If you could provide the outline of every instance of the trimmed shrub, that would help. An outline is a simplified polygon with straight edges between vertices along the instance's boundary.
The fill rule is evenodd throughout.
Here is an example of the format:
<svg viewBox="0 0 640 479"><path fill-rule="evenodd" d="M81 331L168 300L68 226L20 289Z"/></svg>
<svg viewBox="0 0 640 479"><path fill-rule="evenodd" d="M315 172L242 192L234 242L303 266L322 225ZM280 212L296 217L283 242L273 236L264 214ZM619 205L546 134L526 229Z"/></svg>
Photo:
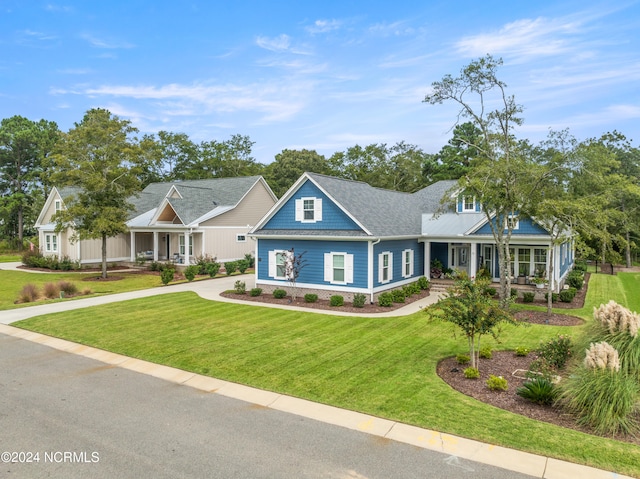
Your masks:
<svg viewBox="0 0 640 479"><path fill-rule="evenodd" d="M561 302L570 303L572 302L576 294L577 293L575 288L568 288L570 289L562 290L559 294L559 298Z"/></svg>
<svg viewBox="0 0 640 479"><path fill-rule="evenodd" d="M492 357L492 348L489 346L485 346L480 349L479 353L479 357L485 359L491 359Z"/></svg>
<svg viewBox="0 0 640 479"><path fill-rule="evenodd" d="M577 259L575 261L573 270L575 271L586 272L587 270L587 261L584 259Z"/></svg>
<svg viewBox="0 0 640 479"><path fill-rule="evenodd" d="M161 271L161 275L160 275L162 283L166 285L174 280L175 274L175 270L172 268L166 268Z"/></svg>
<svg viewBox="0 0 640 479"><path fill-rule="evenodd" d="M330 298L330 305L336 307L345 305L344 304L344 300L343 296L339 295L332 295Z"/></svg>
<svg viewBox="0 0 640 479"><path fill-rule="evenodd" d="M353 306L359 308L363 308L366 302L366 295L362 293L354 293L353 298Z"/></svg>
<svg viewBox="0 0 640 479"><path fill-rule="evenodd" d="M423 276L419 278L416 283L421 290L425 290L429 289L430 285L430 283L428 279L425 277Z"/></svg>
<svg viewBox="0 0 640 479"><path fill-rule="evenodd" d="M552 293L552 303L558 302L559 298L559 294L557 293ZM548 301L548 293L549 292L545 293L545 301Z"/></svg>
<svg viewBox="0 0 640 479"><path fill-rule="evenodd" d="M490 375L486 382L487 387L491 390L496 391L506 391L508 388L508 383L507 379L506 379L501 376Z"/></svg>
<svg viewBox="0 0 640 479"><path fill-rule="evenodd" d="M389 292L383 292L385 293L381 293L378 297L378 302L379 306L386 307L391 307L393 303L393 297L391 293Z"/></svg>
<svg viewBox="0 0 640 479"><path fill-rule="evenodd" d="M510 297L514 299L518 297L518 290L514 288L511 288L510 291Z"/></svg>
<svg viewBox="0 0 640 479"><path fill-rule="evenodd" d="M309 293L304 295L304 301L307 303L313 303L317 302L318 298L318 296L317 294Z"/></svg>
<svg viewBox="0 0 640 479"><path fill-rule="evenodd" d="M24 285L21 291L19 296L19 300L24 303L36 301L39 296L39 292L37 286L33 284L29 283Z"/></svg>
<svg viewBox="0 0 640 479"><path fill-rule="evenodd" d="M275 289L273 292L273 294L274 298L279 299L285 298L287 294L285 290L281 289Z"/></svg>
<svg viewBox="0 0 640 479"><path fill-rule="evenodd" d="M456 356L456 360L458 363L459 364L464 365L469 364L470 360L470 356L467 354L457 354Z"/></svg>
<svg viewBox="0 0 640 479"><path fill-rule="evenodd" d="M521 387L517 389L516 394L525 399L541 405L552 405L558 395L558 390L554 384L548 379L543 377L539 377L526 381Z"/></svg>
<svg viewBox="0 0 640 479"><path fill-rule="evenodd" d="M190 265L184 270L184 275L188 282L190 282L194 280L196 275L199 271L200 270L199 266L195 265Z"/></svg>
<svg viewBox="0 0 640 479"><path fill-rule="evenodd" d="M403 290L401 289L391 290L392 298L393 302L396 303L404 303L405 301L405 294Z"/></svg>
<svg viewBox="0 0 640 479"><path fill-rule="evenodd" d="M523 293L523 302L526 303L531 303L533 302L535 297L535 294L536 293L527 291Z"/></svg>
<svg viewBox="0 0 640 479"><path fill-rule="evenodd" d="M156 261L152 261L149 267L150 271L155 272L160 271L160 263L159 263Z"/></svg>
<svg viewBox="0 0 640 479"><path fill-rule="evenodd" d="M238 267L238 262L234 261L229 261L231 262L225 262L224 264L226 275L228 276L232 274L237 271Z"/></svg>
<svg viewBox="0 0 640 479"><path fill-rule="evenodd" d="M487 296L492 297L494 297L497 293L497 292L496 288L490 287L489 286L486 290ZM517 295L517 290L516 293Z"/></svg>
<svg viewBox="0 0 640 479"><path fill-rule="evenodd" d="M521 357L527 357L530 351L528 348L524 347L520 346L522 347L517 347L515 350L515 355Z"/></svg>
<svg viewBox="0 0 640 479"><path fill-rule="evenodd" d="M248 262L249 266L247 267L252 268L255 266L255 259L252 253L246 253L244 259L244 260Z"/></svg>
<svg viewBox="0 0 640 479"><path fill-rule="evenodd" d="M237 261L237 267L238 271L242 274L244 274L249 267L250 263L245 259Z"/></svg>
<svg viewBox="0 0 640 479"><path fill-rule="evenodd" d="M215 277L218 273L221 267L220 263L213 261L214 262L207 263L205 266L205 274L208 274L211 278Z"/></svg>
<svg viewBox="0 0 640 479"><path fill-rule="evenodd" d="M237 280L234 284L234 290L236 294L245 294L246 292L246 283L243 281Z"/></svg>
<svg viewBox="0 0 640 479"><path fill-rule="evenodd" d="M480 376L479 370L477 368L469 367L464 370L464 374L465 378L470 379L478 379Z"/></svg>
<svg viewBox="0 0 640 479"><path fill-rule="evenodd" d="M261 295L262 293L262 289L260 288L252 288L250 291L250 296L255 297L257 297Z"/></svg>
<svg viewBox="0 0 640 479"><path fill-rule="evenodd" d="M584 282L584 276L582 272L573 270L567 276L567 284L571 287L577 288L575 289L579 291L582 287Z"/></svg>

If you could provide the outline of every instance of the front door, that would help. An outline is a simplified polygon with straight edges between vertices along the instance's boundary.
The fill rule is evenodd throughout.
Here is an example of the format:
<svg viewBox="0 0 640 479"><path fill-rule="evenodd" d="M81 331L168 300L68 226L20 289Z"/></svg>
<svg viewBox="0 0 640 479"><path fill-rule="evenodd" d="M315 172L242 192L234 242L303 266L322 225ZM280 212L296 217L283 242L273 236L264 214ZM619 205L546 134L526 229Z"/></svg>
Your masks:
<svg viewBox="0 0 640 479"><path fill-rule="evenodd" d="M452 247L451 253L452 255L452 269L459 271L463 271L469 274L469 261L470 247L467 245L457 245Z"/></svg>

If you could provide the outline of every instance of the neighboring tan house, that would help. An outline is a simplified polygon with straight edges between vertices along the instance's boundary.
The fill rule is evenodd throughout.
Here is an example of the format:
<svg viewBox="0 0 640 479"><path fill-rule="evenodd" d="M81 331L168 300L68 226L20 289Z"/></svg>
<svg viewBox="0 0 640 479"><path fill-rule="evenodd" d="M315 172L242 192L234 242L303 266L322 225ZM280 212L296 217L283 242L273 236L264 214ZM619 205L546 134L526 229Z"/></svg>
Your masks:
<svg viewBox="0 0 640 479"><path fill-rule="evenodd" d="M295 286L326 297L334 292L368 294L372 302L378 293L416 281L421 276L430 277L431 264L435 259L444 267L466 272L471 277L475 277L481 267L486 268L494 281L498 281L497 250L488 223L477 202L454 194L456 181L441 181L412 194L380 189L367 184L313 173L305 173L288 191L249 234L256 239L256 286L268 289L287 287L290 283L287 278L286 263L291 257L291 249L305 260ZM513 277L520 275L529 283L534 273L548 275L548 254L552 238L545 229L530 219L520 218L515 226L511 240ZM564 244L555 246L553 283L556 290L573 264L573 245L570 237ZM442 211L441 200L448 195L450 206Z"/></svg>
<svg viewBox="0 0 640 479"><path fill-rule="evenodd" d="M134 261L139 257L156 261L173 261L189 265L196 257L208 255L216 258L220 262L243 258L245 254L253 252L255 246L248 238L248 232L276 202L277 198L261 176L206 179L149 184L139 195L129 198L134 207L127 223L130 232L107 239L107 262ZM69 229L59 232L55 231L56 226L52 218L56 211L64 208L65 200L74 195L75 188L53 188L35 224L39 232L40 249L43 255L56 255L61 258L66 257L84 264L101 262L101 240L88 240L72 241L73 230Z"/></svg>

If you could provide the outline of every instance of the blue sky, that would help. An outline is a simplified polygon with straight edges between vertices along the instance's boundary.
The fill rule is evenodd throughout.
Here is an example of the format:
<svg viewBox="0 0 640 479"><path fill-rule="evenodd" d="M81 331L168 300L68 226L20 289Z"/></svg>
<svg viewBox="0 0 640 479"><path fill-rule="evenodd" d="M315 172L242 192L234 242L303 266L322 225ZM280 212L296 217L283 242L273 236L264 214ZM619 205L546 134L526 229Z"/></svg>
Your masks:
<svg viewBox="0 0 640 479"><path fill-rule="evenodd" d="M64 132L81 120L85 111L98 106L129 120L144 134L164 130L187 133L194 141L227 139L234 134L248 135L254 143L253 154L260 162L269 163L282 149L313 149L327 156L352 146L405 141L433 154L438 151L450 137L457 111L452 105L432 106L422 102L432 83L447 74L457 75L463 66L488 53L505 61L498 75L525 110L518 135L538 143L550 129L568 129L580 140L616 129L632 139L637 132L640 113L640 7L639 1L439 1L234 1L62 1L0 0L0 119L16 115L55 121Z"/></svg>

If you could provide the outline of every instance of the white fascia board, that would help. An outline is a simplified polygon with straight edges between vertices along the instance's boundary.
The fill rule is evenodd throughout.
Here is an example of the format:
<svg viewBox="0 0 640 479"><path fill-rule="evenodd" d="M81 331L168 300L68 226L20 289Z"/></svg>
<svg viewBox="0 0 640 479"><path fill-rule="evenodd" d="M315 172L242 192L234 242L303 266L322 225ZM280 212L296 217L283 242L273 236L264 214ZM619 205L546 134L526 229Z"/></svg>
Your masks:
<svg viewBox="0 0 640 479"><path fill-rule="evenodd" d="M289 200L306 180L310 179L306 172L287 190L287 191L271 208L256 225L252 229L249 234L262 228L275 214L281 207L285 203Z"/></svg>
<svg viewBox="0 0 640 479"><path fill-rule="evenodd" d="M53 187L47 199L44 204L38 217L34 225L36 228L40 227L42 222L44 218L45 213L51 205L56 195L61 201L61 205L63 202L62 198L56 187Z"/></svg>

